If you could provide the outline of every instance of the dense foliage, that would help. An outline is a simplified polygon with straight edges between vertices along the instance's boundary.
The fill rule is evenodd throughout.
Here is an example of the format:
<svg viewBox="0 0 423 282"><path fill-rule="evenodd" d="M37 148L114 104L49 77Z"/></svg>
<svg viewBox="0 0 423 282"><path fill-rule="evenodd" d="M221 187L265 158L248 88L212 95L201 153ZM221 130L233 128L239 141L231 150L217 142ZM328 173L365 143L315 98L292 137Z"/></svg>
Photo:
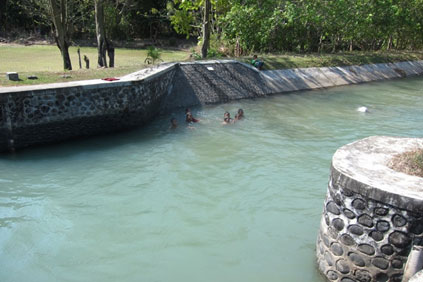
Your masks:
<svg viewBox="0 0 423 282"><path fill-rule="evenodd" d="M104 0L104 5L106 21L106 29L110 38L118 40L127 40L133 38L154 38L160 36L166 36L174 32L166 15L166 10L167 0L145 0L141 1L133 0ZM48 0L0 0L0 36L4 36L15 37L21 34L28 34L45 36L49 36L51 32L52 24ZM67 0L69 22L72 22L72 37L75 39L88 38L94 38L96 33L94 14L94 0Z"/></svg>
<svg viewBox="0 0 423 282"><path fill-rule="evenodd" d="M211 41L212 52L218 50L232 54L238 46L240 53L285 51L306 52L330 52L355 50L406 49L421 49L423 45L423 0L237 0L212 0ZM106 31L111 39L127 40L133 38L157 38L179 34L198 37L201 41L201 33L204 0L146 0L142 1L130 0L105 0ZM42 6L45 0L0 0L0 32L27 31L46 33L50 30L51 23ZM95 27L92 0L67 0L76 4L73 13L74 37L94 37Z"/></svg>

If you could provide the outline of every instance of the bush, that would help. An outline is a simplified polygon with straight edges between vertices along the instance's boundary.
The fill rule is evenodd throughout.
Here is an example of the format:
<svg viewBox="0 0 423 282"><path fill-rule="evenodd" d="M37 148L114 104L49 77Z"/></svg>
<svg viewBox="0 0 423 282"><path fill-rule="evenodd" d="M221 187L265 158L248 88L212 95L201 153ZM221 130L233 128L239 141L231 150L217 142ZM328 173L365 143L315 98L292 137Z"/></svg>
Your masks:
<svg viewBox="0 0 423 282"><path fill-rule="evenodd" d="M151 64L155 64L157 60L158 61L164 61L159 57L161 57L160 50L154 47L155 46L150 46L149 48L148 46L147 56L144 62L144 63Z"/></svg>

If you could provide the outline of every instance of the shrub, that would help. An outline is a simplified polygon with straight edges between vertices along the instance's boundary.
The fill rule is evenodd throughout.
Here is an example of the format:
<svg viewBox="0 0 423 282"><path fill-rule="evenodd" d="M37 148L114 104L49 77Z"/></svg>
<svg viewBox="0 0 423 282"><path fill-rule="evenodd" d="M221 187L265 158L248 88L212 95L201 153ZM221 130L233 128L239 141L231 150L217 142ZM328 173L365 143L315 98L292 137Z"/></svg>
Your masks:
<svg viewBox="0 0 423 282"><path fill-rule="evenodd" d="M144 63L151 64L155 64L156 61L164 61L159 57L161 57L160 50L152 46L150 46L149 48L148 46L147 56L144 62Z"/></svg>

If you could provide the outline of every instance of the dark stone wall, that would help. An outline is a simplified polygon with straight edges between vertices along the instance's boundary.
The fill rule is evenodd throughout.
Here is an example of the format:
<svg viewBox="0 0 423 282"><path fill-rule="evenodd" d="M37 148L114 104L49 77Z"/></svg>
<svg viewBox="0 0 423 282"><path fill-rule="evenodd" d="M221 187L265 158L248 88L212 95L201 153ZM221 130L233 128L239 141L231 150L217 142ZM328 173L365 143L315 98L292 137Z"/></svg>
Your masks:
<svg viewBox="0 0 423 282"><path fill-rule="evenodd" d="M40 144L54 143L73 138L107 133L131 128L145 124L155 115L179 108L205 104L223 103L233 100L248 98L261 97L274 93L269 87L259 71L253 68L234 61L228 61L222 62L212 61L208 62L182 63L166 65L146 72L140 72L129 75L119 82L82 83L83 85L60 84L56 86L34 87L24 87L8 92L0 90L0 151L6 151L12 148L17 149Z"/></svg>
<svg viewBox="0 0 423 282"><path fill-rule="evenodd" d="M275 93L269 87L259 72L240 63L211 63L182 63L176 66L177 70L174 79L171 90L162 107L162 111L164 112L177 107L187 107L202 104L209 104L224 103L229 101L248 98L263 97L271 93Z"/></svg>
<svg viewBox="0 0 423 282"><path fill-rule="evenodd" d="M173 68L147 80L127 81L112 83L102 83L95 85L89 85L46 89L0 94L0 151L6 151L12 146L17 149L39 144L53 143L73 138L112 132L143 125L158 113L163 99L167 94L175 72Z"/></svg>

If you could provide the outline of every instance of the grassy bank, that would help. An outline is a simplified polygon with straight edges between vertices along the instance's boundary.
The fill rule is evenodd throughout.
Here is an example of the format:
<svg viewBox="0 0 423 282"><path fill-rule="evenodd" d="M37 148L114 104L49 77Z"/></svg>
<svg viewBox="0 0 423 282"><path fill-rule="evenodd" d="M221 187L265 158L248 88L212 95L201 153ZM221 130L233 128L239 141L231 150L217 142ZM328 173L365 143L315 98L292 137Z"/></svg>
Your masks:
<svg viewBox="0 0 423 282"><path fill-rule="evenodd" d="M1 45L0 50L0 86L8 86L49 83L110 77L119 77L149 66L143 63L148 52L144 49L132 49L116 48L115 68L96 69L97 51L95 47L81 47L81 56L86 55L90 58L90 69L79 69L77 47L71 47L70 52L73 70L64 72L59 50L56 46L48 45L33 45L29 46L17 45ZM265 70L308 67L359 65L373 63L381 63L423 59L423 52L407 52L357 52L337 54L264 54L259 57L265 61ZM190 51L183 51L161 50L161 59L166 62L189 60ZM5 78L5 72L16 71L22 80L17 82L9 81ZM242 57L237 59L248 63L252 57ZM31 75L37 76L38 80L30 80L26 78ZM63 78L64 74L69 78Z"/></svg>
<svg viewBox="0 0 423 282"><path fill-rule="evenodd" d="M0 47L0 86L7 86L37 84L60 82L75 80L81 80L110 77L119 77L149 66L143 63L147 55L147 50L143 49L130 49L116 48L115 53L115 68L103 68L97 69L97 49L93 47L85 47L81 48L81 57L86 54L90 61L90 69L85 69L85 64L82 59L82 64L83 68L79 70L78 56L76 47L71 47L69 51L71 58L73 71L63 71L63 64L59 50L56 46L40 45L25 46L21 45L4 45ZM185 51L161 50L161 59L166 62L188 60L189 52ZM5 73L12 71L18 72L21 80L22 81L16 82L6 80ZM38 76L38 80L30 80L26 78L31 75ZM63 79L63 75L71 76Z"/></svg>
<svg viewBox="0 0 423 282"><path fill-rule="evenodd" d="M265 70L297 68L314 67L343 66L357 65L395 62L417 60L423 60L423 51L410 52L408 51L398 51L382 52L353 52L330 54L286 54L264 55L260 58L263 58L265 62Z"/></svg>

